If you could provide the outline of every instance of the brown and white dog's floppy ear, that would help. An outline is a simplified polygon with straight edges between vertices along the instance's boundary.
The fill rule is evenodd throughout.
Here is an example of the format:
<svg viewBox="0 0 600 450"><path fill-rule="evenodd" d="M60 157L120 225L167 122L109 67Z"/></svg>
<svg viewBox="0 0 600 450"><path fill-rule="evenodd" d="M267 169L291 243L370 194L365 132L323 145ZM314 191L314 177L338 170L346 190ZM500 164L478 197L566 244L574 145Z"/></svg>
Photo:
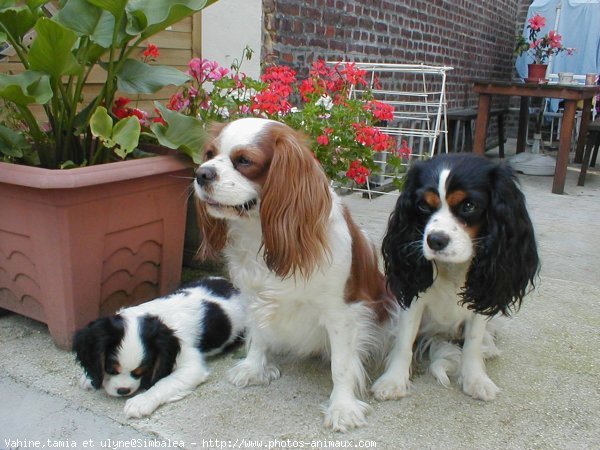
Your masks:
<svg viewBox="0 0 600 450"><path fill-rule="evenodd" d="M286 127L280 126L273 128L273 138L274 152L268 175L262 191L260 209L263 236L264 256L268 267L283 278L299 273L306 279L330 251L327 234L327 226L332 205L332 199L326 176L319 164L307 147L299 134Z"/></svg>
<svg viewBox="0 0 600 450"><path fill-rule="evenodd" d="M196 256L200 261L209 260L217 260L226 243L228 230L226 220L212 217L207 211L205 204L195 197L195 206L197 223L201 236L201 242L198 250ZM203 159L205 159L206 152L214 147L214 142L226 124L214 122L209 127L209 132L203 152Z"/></svg>
<svg viewBox="0 0 600 450"><path fill-rule="evenodd" d="M194 198L195 204L197 224L201 235L201 241L196 256L200 261L211 260L217 260L227 241L227 224L225 220L212 217L207 211L205 203L196 198Z"/></svg>

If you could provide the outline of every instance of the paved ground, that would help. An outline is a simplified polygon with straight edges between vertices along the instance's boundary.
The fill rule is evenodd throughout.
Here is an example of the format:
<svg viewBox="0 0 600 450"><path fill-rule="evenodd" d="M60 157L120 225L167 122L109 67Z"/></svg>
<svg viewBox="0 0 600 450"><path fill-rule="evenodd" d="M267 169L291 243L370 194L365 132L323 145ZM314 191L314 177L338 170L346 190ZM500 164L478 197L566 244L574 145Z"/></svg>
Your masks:
<svg viewBox="0 0 600 450"><path fill-rule="evenodd" d="M282 378L270 386L237 390L223 379L224 372L242 355L242 351L211 360L211 379L183 401L163 406L147 419L127 420L121 411L125 401L108 397L102 392L84 392L77 386L80 373L71 354L55 348L44 325L16 315L0 317L0 450L13 447L32 448L38 440L40 445L85 448L150 447L181 446L188 448L249 448L258 446L284 448L332 448L352 444L352 448L406 449L476 449L535 448L579 449L600 448L600 282L599 269L600 175L597 171L589 172L586 187L576 187L577 169L569 170L565 196L550 194L551 177L520 176L536 230L543 264L538 289L527 298L521 311L507 323L498 340L502 355L488 364L488 374L503 390L494 402L485 403L466 397L455 384L449 390L438 385L430 375L423 373L416 375L413 394L400 401L382 403L368 399L373 408L367 427L343 435L324 430L318 406L327 400L331 387L327 364L314 360L282 365ZM379 242L396 198L388 195L369 202L353 195L345 198L358 222Z"/></svg>

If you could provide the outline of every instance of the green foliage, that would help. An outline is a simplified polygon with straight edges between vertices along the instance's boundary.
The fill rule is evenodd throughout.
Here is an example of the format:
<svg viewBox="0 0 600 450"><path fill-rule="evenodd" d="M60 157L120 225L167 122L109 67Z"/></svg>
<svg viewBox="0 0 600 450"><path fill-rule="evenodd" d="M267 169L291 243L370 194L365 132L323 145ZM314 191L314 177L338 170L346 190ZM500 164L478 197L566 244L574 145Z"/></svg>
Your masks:
<svg viewBox="0 0 600 450"><path fill-rule="evenodd" d="M100 138L105 147L114 149L115 153L123 159L137 147L139 140L141 129L139 120L136 116L132 116L121 119L113 126L112 118L108 114L104 107L99 106L90 119L90 127L93 135Z"/></svg>
<svg viewBox="0 0 600 450"><path fill-rule="evenodd" d="M38 163L47 168L72 167L90 163L105 162L130 155L137 144L140 132L140 122L137 118L115 121L111 110L117 90L135 94L155 92L167 85L181 85L190 79L187 75L172 68L148 64L132 58L143 41L181 20L201 10L214 1L208 0L65 0L60 2L58 14L49 19L42 9L47 0L14 1L2 0L0 4L0 44L5 43L13 47L24 70L16 75L0 75L0 98L14 107L21 121L17 126L25 135L25 142L37 157L26 157L22 141L15 142L4 126L1 135L0 154L6 160L30 164ZM81 93L95 67L100 67L106 71L106 80L97 96L84 104ZM35 105L42 105L47 120L41 125L36 120L32 110ZM173 116L165 127L175 126L179 116ZM90 125L93 117L97 126L95 135ZM161 135L170 134L161 128ZM11 141L14 147L8 148Z"/></svg>

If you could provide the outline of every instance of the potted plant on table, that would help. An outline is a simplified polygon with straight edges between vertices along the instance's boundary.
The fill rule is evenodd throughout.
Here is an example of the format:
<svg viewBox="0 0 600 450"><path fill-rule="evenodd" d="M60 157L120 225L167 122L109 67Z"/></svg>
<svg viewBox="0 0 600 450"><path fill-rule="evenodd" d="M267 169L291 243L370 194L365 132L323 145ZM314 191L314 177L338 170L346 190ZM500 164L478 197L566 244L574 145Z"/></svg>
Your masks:
<svg viewBox="0 0 600 450"><path fill-rule="evenodd" d="M148 64L147 57L140 57L141 47L150 37L213 2L205 0L65 0L56 8L44 0L21 2L4 1L0 7L0 43L6 49L9 44L22 67L16 74L0 74L0 96L8 112L0 126L0 256L0 307L46 322L58 347L69 348L73 330L101 314L109 314L122 305L139 302L171 290L179 283L185 216L186 191L190 172L190 160L172 155L151 156L139 149L139 140L153 140L192 156L202 140L202 123L171 111L153 118L134 113L118 118L114 103L117 92L152 94L168 84L180 85L190 77L174 68ZM84 100L84 87L103 73L105 79L96 95Z"/></svg>
<svg viewBox="0 0 600 450"><path fill-rule="evenodd" d="M564 51L571 55L575 49L565 47L562 43L562 36L558 34L555 30L551 30L546 34L540 37L539 34L546 25L546 20L543 16L536 14L528 20L527 28L529 32L527 40L523 35L518 36L514 54L518 55L527 54L533 62L528 65L528 76L525 82L538 83L547 83L546 74L549 58Z"/></svg>

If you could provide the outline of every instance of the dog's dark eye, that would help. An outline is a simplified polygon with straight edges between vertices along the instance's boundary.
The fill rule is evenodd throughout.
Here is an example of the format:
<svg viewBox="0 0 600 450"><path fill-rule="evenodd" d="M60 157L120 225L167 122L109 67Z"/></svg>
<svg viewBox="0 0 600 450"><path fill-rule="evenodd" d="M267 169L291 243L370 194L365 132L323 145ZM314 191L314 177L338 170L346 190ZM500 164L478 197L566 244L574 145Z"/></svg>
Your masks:
<svg viewBox="0 0 600 450"><path fill-rule="evenodd" d="M210 160L214 158L214 152L212 150L208 150L205 152L204 159L206 161Z"/></svg>
<svg viewBox="0 0 600 450"><path fill-rule="evenodd" d="M424 200L419 200L417 203L417 208L420 212L427 213L431 213L432 211L432 209L430 205Z"/></svg>
<svg viewBox="0 0 600 450"><path fill-rule="evenodd" d="M131 377L135 379L139 379L140 378L144 375L145 371L145 368L143 367L139 367L130 372Z"/></svg>
<svg viewBox="0 0 600 450"><path fill-rule="evenodd" d="M466 214L471 214L477 211L478 207L477 207L476 203L473 202L469 200L467 200L462 203L461 208L461 213Z"/></svg>
<svg viewBox="0 0 600 450"><path fill-rule="evenodd" d="M243 156L238 156L235 161L236 165L247 166L252 164L252 161L247 158Z"/></svg>
<svg viewBox="0 0 600 450"><path fill-rule="evenodd" d="M106 368L105 372L109 375L118 375L119 373L119 371L114 366L110 366Z"/></svg>

